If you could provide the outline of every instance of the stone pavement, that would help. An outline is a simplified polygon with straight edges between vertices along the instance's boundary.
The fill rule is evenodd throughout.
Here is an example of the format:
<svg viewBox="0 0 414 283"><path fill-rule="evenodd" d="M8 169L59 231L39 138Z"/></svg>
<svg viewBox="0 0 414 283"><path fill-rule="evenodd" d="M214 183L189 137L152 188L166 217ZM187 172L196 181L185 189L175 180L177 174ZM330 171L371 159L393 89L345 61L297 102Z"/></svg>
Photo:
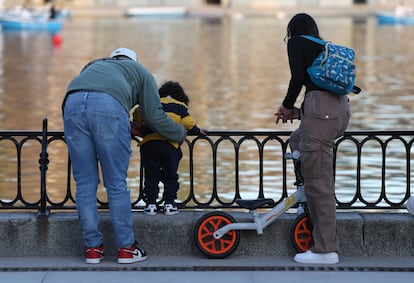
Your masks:
<svg viewBox="0 0 414 283"><path fill-rule="evenodd" d="M314 266L295 263L291 257L281 256L274 257L264 256L233 256L220 260L214 260L196 256L149 256L147 260L143 262L125 265L116 264L115 257L108 257L100 264L85 264L82 257L0 257L0 282L15 283L53 283L74 282L79 283L86 282L90 283L97 282L126 282L177 283L210 283L214 282L239 283L298 282L315 282L322 283L326 282L345 283L393 282L404 283L413 282L414 274L414 257L342 257L340 263L335 265L320 265Z"/></svg>

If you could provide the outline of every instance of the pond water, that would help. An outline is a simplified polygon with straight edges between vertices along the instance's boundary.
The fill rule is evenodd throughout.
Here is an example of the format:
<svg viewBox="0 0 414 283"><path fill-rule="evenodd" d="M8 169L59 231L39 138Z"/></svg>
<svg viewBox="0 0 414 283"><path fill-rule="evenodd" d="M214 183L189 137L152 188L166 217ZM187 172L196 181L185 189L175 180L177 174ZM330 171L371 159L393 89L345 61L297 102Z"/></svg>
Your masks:
<svg viewBox="0 0 414 283"><path fill-rule="evenodd" d="M62 131L61 104L67 84L90 60L107 56L114 49L120 46L132 48L137 52L139 59L154 75L158 84L168 80L176 80L182 84L190 97L190 111L201 127L213 130L263 130L282 131L296 129L297 123L275 124L274 113L284 97L290 76L285 45L283 41L288 20L270 17L238 18L191 18L159 19L153 18L77 19L67 20L60 35L63 41L59 47L53 44L52 35L46 32L1 32L0 40L0 130L41 130L43 117L48 117L50 131ZM348 130L414 130L414 26L379 25L375 18L325 17L316 17L322 36L327 40L355 48L357 55L357 83L363 90L360 95L350 95L350 101L353 114ZM15 152L10 153L7 146L0 144L2 168L0 172L0 198L13 198L14 194L7 190L17 178L9 173L17 171L13 163ZM34 186L37 198L39 183L37 157L32 163L23 168L24 184L28 191ZM48 183L61 183L61 174L48 172ZM51 157L62 158L60 152L64 149L62 144L50 153ZM138 185L132 178L129 183L133 190ZM405 185L397 181L393 186L400 187L405 191ZM375 168L368 175L375 174L381 169ZM346 185L350 181L344 179L342 184ZM32 153L38 156L37 148ZM367 185L375 188L376 183ZM273 180L273 172L268 177ZM27 151L31 152L29 143Z"/></svg>

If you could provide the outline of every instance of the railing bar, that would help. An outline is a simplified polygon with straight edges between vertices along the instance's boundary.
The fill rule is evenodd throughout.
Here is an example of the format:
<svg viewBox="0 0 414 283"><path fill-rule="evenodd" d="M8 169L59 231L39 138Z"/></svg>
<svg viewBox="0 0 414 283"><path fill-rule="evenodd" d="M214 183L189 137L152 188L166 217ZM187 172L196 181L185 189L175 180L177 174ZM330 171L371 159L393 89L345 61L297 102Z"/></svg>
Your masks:
<svg viewBox="0 0 414 283"><path fill-rule="evenodd" d="M265 139L276 139L281 143L282 153L285 154L288 148L288 138L292 132L288 131L209 131L208 137L196 137L189 142L191 135L187 139L189 150L190 195L184 201L182 209L216 208L237 209L238 207L234 200L241 197L240 186L240 141L252 139L258 143L259 159L259 197L264 197L264 161L265 143L259 141L258 137L265 137ZM404 203L411 194L411 155L410 151L413 143L414 131L348 131L336 142L336 146L344 140L350 140L356 144L356 192L351 201L344 203L338 202L338 209L374 209L378 210L397 209L404 209ZM68 162L66 182L66 196L63 202L55 203L49 200L46 179L49 160L48 155L49 142L47 138L64 140L63 131L47 131L47 120L45 118L42 131L0 131L0 141L14 138L17 152L17 196L15 201L1 201L0 209L39 209L40 214L47 214L49 209L62 210L75 209L77 206L69 205L69 201L75 201L71 194L71 181L70 158ZM387 167L387 140L400 139L406 146L406 179L405 194L400 203L395 203L388 199L386 185ZM366 142L372 140L377 140L381 145L381 191L379 199L375 201L368 201L361 195L361 168L362 150ZM39 161L41 178L40 191L40 200L30 204L23 198L22 189L22 149L25 142L31 138L41 142L42 148ZM193 152L194 146L199 139L206 140L211 144L213 152L213 179L212 196L207 203L202 203L194 193L195 189ZM218 155L217 148L222 140L229 140L234 146L235 185L234 199L229 202L224 201L219 194L219 190L217 182L218 174ZM287 196L287 165L285 159L281 164L283 172L282 199ZM142 166L140 166L139 198L131 204L133 208L141 208L138 204L142 198L143 179L142 175L143 171ZM99 209L108 209L107 202L98 202ZM334 155L335 161L338 154L335 147ZM23 137L22 141L16 141L17 137ZM284 141L279 137L285 137ZM216 142L212 140L217 137Z"/></svg>

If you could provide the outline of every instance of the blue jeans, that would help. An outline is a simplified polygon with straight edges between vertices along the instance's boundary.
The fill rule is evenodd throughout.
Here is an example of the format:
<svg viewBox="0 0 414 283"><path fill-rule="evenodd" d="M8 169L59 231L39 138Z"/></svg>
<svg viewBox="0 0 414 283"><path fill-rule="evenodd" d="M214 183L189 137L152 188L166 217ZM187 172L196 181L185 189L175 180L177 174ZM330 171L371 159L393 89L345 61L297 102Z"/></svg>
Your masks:
<svg viewBox="0 0 414 283"><path fill-rule="evenodd" d="M131 136L129 115L118 101L106 93L89 91L79 91L68 96L64 109L64 132L67 145L72 164L73 174L76 184L76 204L85 246L90 247L98 246L103 243L102 235L98 228L99 222L96 194L99 182L98 167L98 161L101 167L104 184L107 192L111 218L117 247L129 247L134 243L135 239L133 230L130 192L127 188L126 180L131 154Z"/></svg>

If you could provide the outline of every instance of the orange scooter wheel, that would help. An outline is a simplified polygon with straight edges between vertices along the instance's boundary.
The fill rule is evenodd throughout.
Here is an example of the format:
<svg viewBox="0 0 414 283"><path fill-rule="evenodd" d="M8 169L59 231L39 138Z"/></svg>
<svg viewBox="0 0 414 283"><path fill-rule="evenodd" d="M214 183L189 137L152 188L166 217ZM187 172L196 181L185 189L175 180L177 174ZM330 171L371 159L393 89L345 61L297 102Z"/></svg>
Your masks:
<svg viewBox="0 0 414 283"><path fill-rule="evenodd" d="M302 213L296 218L291 227L290 236L292 245L297 251L298 252L304 252L308 250L311 244L313 239L312 236L312 225L310 220L308 216L304 213Z"/></svg>
<svg viewBox="0 0 414 283"><path fill-rule="evenodd" d="M226 225L236 222L232 216L226 213L217 211L207 213L196 222L193 233L194 238L197 248L205 255L210 258L218 259L227 257L235 251L238 246L240 239L240 231L236 230L232 230L228 232L219 239L214 239L214 232Z"/></svg>

